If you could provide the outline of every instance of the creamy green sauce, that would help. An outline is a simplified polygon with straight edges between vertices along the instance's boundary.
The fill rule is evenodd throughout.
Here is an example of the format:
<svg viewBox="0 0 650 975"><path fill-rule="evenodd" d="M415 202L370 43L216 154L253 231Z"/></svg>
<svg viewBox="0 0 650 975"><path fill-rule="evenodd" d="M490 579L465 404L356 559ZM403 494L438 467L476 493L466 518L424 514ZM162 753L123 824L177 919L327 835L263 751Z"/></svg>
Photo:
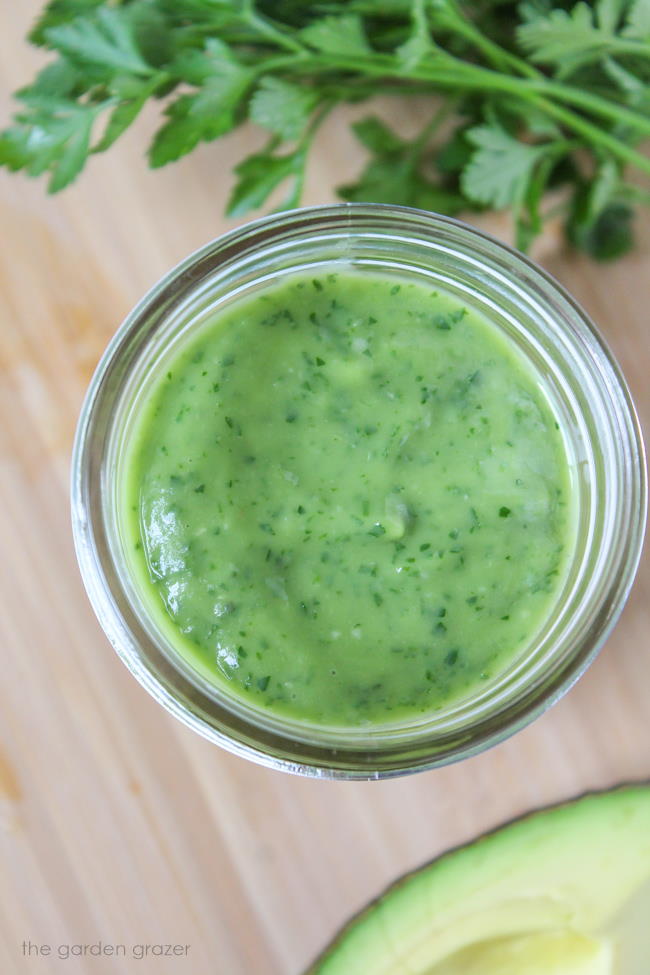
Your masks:
<svg viewBox="0 0 650 975"><path fill-rule="evenodd" d="M127 450L122 494L125 534L141 596L180 655L213 683L259 707L299 719L336 726L386 723L428 713L474 692L514 661L547 618L563 580L574 537L569 466L560 429L534 374L509 341L477 311L452 297L406 279L348 270L313 277L294 275L258 294L240 300L197 331L154 382L141 409Z"/></svg>

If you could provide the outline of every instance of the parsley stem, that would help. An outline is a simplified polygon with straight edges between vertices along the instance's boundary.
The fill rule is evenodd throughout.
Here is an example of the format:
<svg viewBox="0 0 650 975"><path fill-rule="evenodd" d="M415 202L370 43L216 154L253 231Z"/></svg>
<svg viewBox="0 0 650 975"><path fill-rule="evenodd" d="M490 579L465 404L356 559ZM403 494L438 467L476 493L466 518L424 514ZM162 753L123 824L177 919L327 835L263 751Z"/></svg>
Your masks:
<svg viewBox="0 0 650 975"><path fill-rule="evenodd" d="M650 191L642 188L633 184L622 183L614 195L618 197L636 203L640 203L650 207Z"/></svg>
<svg viewBox="0 0 650 975"><path fill-rule="evenodd" d="M440 11L439 20L440 24L472 44L477 50L481 52L494 67L499 70L509 67L525 77L534 78L543 78L541 72L524 60L509 52L494 42L477 28L471 20L452 2L448 2Z"/></svg>
<svg viewBox="0 0 650 975"><path fill-rule="evenodd" d="M409 155L414 160L418 159L425 148L430 138L443 122L457 108L457 100L453 99L447 99L441 105L421 131L413 143Z"/></svg>
<svg viewBox="0 0 650 975"><path fill-rule="evenodd" d="M650 119L638 112L632 111L617 103L578 88L543 78L515 79L492 70L455 60L454 67L461 71L466 72L469 78L475 78L479 87L478 81L496 90L508 91L514 95L523 96L525 91L534 91L538 93L554 95L558 99L564 101L628 126L646 134L650 135Z"/></svg>
<svg viewBox="0 0 650 975"><path fill-rule="evenodd" d="M637 57L650 58L650 45L645 41L617 37L608 39L607 46L609 54L632 55Z"/></svg>
<svg viewBox="0 0 650 975"><path fill-rule="evenodd" d="M626 125L650 136L650 119L636 112L631 111L623 106L578 88L554 82L550 80L545 80L537 85L529 84L530 89L534 87L540 92L553 95L560 100L608 118L620 124Z"/></svg>
<svg viewBox="0 0 650 975"><path fill-rule="evenodd" d="M288 66L308 71L311 66L326 71L350 71L380 78L392 78L403 81L405 91L412 81L427 82L447 88L459 87L506 92L518 98L527 98L529 94L551 94L559 100L570 103L650 135L650 119L638 112L631 111L618 103L578 88L543 78L515 78L491 69L467 63L444 52L440 58L441 64L425 64L417 65L409 71L408 79L404 77L396 60L390 55L378 54L352 59L329 54L326 63L321 58L291 62Z"/></svg>
<svg viewBox="0 0 650 975"><path fill-rule="evenodd" d="M606 147L619 159L629 163L650 174L650 160L616 137L572 111L554 103L540 94L549 91L550 82L513 78L495 71L466 63L445 54L440 65L418 65L411 70L409 77L445 88L504 92L528 101L575 132L587 137L590 143ZM362 72L380 78L399 76L399 65L392 56L378 54L354 59L329 55L325 70ZM600 112L650 134L650 123L640 115L598 97L578 92L571 97L588 101L592 112L597 104ZM557 97L568 97L564 85L554 85L551 92ZM313 66L318 69L323 67L322 59L313 59ZM302 62L303 70L308 62Z"/></svg>
<svg viewBox="0 0 650 975"><path fill-rule="evenodd" d="M534 78L539 78L543 77L539 71L526 62L516 56L511 54L472 28L471 30L464 31L463 35L467 40L472 42L477 49L483 53L494 66L499 69L509 67L525 77Z"/></svg>
<svg viewBox="0 0 650 975"><path fill-rule="evenodd" d="M599 145L605 147L617 158L633 165L644 172L650 174L650 159L633 149L620 139L599 128L591 122L560 106L539 97L536 103L540 109L580 135L584 136L594 145Z"/></svg>
<svg viewBox="0 0 650 975"><path fill-rule="evenodd" d="M256 9L254 3L249 0L244 3L244 13L246 22L263 36L273 41L280 47L295 53L303 53L305 50L304 46L293 38L289 33L286 33L277 27L267 18L262 16Z"/></svg>

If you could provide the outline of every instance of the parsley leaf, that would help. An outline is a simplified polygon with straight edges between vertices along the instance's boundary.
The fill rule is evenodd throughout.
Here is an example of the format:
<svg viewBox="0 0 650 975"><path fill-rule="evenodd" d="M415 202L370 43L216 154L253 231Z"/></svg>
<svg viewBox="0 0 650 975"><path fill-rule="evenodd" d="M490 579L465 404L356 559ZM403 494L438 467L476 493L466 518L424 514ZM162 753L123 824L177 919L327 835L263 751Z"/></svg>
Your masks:
<svg viewBox="0 0 650 975"><path fill-rule="evenodd" d="M47 44L45 33L47 29L68 23L78 17L88 13L101 6L104 0L51 0L47 4L29 33L29 40L34 44L43 46Z"/></svg>
<svg viewBox="0 0 650 975"><path fill-rule="evenodd" d="M619 256L629 250L632 244L632 210L619 197L622 185L620 169L610 161L603 162L591 179L581 178L572 199L570 214L567 223L567 236L571 242L599 260L608 260Z"/></svg>
<svg viewBox="0 0 650 975"><path fill-rule="evenodd" d="M331 16L315 21L300 32L301 39L311 47L320 52L342 56L363 56L371 53L371 48L365 35L361 18L355 14L349 14L338 17Z"/></svg>
<svg viewBox="0 0 650 975"><path fill-rule="evenodd" d="M74 99L75 92L84 88L82 71L62 55L57 60L46 65L38 74L34 82L17 93L17 97L24 101L28 99L30 95L46 94L53 97Z"/></svg>
<svg viewBox="0 0 650 975"><path fill-rule="evenodd" d="M650 36L650 3L646 0L633 0L623 32L624 37L642 40L647 40Z"/></svg>
<svg viewBox="0 0 650 975"><path fill-rule="evenodd" d="M407 41L397 48L396 53L404 71L407 72L418 66L434 49L429 30L426 9L426 0L414 0L412 10L413 27L411 35Z"/></svg>
<svg viewBox="0 0 650 975"><path fill-rule="evenodd" d="M386 158L373 160L366 168L358 181L354 184L338 187L339 194L343 199L354 202L372 202L406 206L454 215L463 210L464 202L460 195L444 189L425 179L404 161L398 162Z"/></svg>
<svg viewBox="0 0 650 975"><path fill-rule="evenodd" d="M631 48L622 35L618 35L616 28L627 6L627 0L602 0L593 7L582 0L570 10L556 8L544 13L535 12L529 3L525 8L531 19L519 26L517 36L520 45L534 63L555 65L558 77L567 77L586 64L597 62L608 55L637 53ZM624 35L633 36L637 30L643 31L646 25L650 34L650 4L645 0L637 0L626 24ZM650 51L643 52L640 46L637 54L648 56Z"/></svg>
<svg viewBox="0 0 650 975"><path fill-rule="evenodd" d="M223 42L213 39L207 41L205 48L202 52L196 52L192 62L183 62L187 78L202 86L196 94L182 94L170 103L165 111L169 120L156 134L149 153L149 158L152 166L159 167L177 159L193 150L200 141L209 141L217 138L234 128L238 123L243 112L244 97L254 79L254 72L236 60Z"/></svg>
<svg viewBox="0 0 650 975"><path fill-rule="evenodd" d="M46 42L74 59L114 70L129 72L138 75L150 75L155 71L142 57L136 44L127 9L117 9L106 7L98 7L92 17L78 18L67 24L47 28L43 31Z"/></svg>
<svg viewBox="0 0 650 975"><path fill-rule="evenodd" d="M435 182L424 173L428 156L426 140L418 137L411 142L399 138L377 117L368 117L355 124L353 128L361 143L374 154L358 181L338 188L339 195L348 201L389 203L426 209L453 215L462 209L464 201L458 193Z"/></svg>
<svg viewBox="0 0 650 975"><path fill-rule="evenodd" d="M461 183L464 193L475 202L498 209L520 204L524 197L535 167L546 151L546 147L542 145L530 145L520 141L495 124L472 127L466 133L466 138L477 148L462 172Z"/></svg>
<svg viewBox="0 0 650 975"><path fill-rule="evenodd" d="M18 121L28 123L26 126L11 128L0 135L0 161L10 169L25 168L30 175L39 175L46 170L50 171L49 192L54 193L62 189L74 180L85 164L89 152L91 132L99 107L81 106L73 102L53 97L30 94L24 96L30 111L16 117Z"/></svg>
<svg viewBox="0 0 650 975"><path fill-rule="evenodd" d="M107 150L117 140L136 118L148 100L156 91L160 85L165 80L164 76L156 75L144 81L133 78L118 81L113 87L120 100L111 114L101 139L93 148L92 152L101 152Z"/></svg>
<svg viewBox="0 0 650 975"><path fill-rule="evenodd" d="M358 139L367 149L376 154L387 154L398 153L404 149L406 142L400 138L380 119L375 116L369 116L353 124L352 128Z"/></svg>
<svg viewBox="0 0 650 975"><path fill-rule="evenodd" d="M297 205L303 185L306 156L304 148L300 148L292 153L280 156L274 154L269 150L250 156L234 168L238 179L228 202L227 213L231 216L238 216L263 205L274 190L289 178L290 187L282 206L291 207Z"/></svg>
<svg viewBox="0 0 650 975"><path fill-rule="evenodd" d="M595 25L592 8L585 2L579 2L571 11L555 9L520 26L517 33L519 43L535 63L564 64L564 71L571 69L591 58L596 57L608 49L610 34Z"/></svg>
<svg viewBox="0 0 650 975"><path fill-rule="evenodd" d="M610 35L616 30L624 13L629 4L629 0L599 0L596 4L596 17L600 28Z"/></svg>
<svg viewBox="0 0 650 975"><path fill-rule="evenodd" d="M251 120L287 141L298 139L319 99L317 93L313 90L302 88L274 76L269 76L263 79L251 98L249 113Z"/></svg>
<svg viewBox="0 0 650 975"><path fill-rule="evenodd" d="M605 261L617 258L629 251L633 245L633 234L632 230L633 212L625 203L613 203L605 207L594 221L590 222L582 218L579 208L575 210L567 226L569 241L598 260Z"/></svg>

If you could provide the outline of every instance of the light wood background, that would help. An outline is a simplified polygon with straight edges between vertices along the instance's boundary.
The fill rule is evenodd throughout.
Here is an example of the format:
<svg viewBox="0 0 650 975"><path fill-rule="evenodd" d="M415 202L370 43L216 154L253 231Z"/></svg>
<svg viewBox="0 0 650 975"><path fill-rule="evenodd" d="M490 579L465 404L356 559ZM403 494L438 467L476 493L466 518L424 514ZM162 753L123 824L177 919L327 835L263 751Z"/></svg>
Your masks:
<svg viewBox="0 0 650 975"><path fill-rule="evenodd" d="M650 566L647 556L620 625L590 672L564 700L525 732L480 757L440 771L385 783L351 784L302 780L260 768L222 752L178 724L141 690L109 647L84 596L73 553L68 512L68 470L71 441L82 396L98 357L123 316L148 287L175 262L229 226L222 216L232 163L261 138L253 129L199 150L180 164L150 173L141 157L154 120L146 117L124 141L92 164L77 186L54 198L21 176L0 175L0 450L0 692L0 972L78 975L297 975L344 920L392 879L445 849L529 808L617 782L650 775ZM552 235L542 246L543 263L587 306L622 362L646 425L650 419L650 224L646 219L636 252L615 265L599 266L565 253ZM4 120L9 115L9 91L26 82L42 59L22 41L39 2L5 3L0 8L0 89ZM332 201L332 187L362 161L341 115L329 123L311 167L306 203ZM61 960L57 947L98 941L110 944L189 944L187 958ZM50 957L25 958L22 944L50 945ZM399 111L406 128L416 119Z"/></svg>

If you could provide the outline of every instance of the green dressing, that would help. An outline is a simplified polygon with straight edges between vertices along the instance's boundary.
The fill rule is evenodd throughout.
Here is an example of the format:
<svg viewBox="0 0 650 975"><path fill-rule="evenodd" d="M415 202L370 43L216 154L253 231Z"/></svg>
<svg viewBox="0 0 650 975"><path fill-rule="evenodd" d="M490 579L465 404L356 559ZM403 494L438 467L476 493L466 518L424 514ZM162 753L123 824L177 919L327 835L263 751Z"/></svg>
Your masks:
<svg viewBox="0 0 650 975"><path fill-rule="evenodd" d="M151 386L127 448L122 487L123 526L137 584L146 605L178 653L208 680L255 706L301 720L335 726L380 724L420 717L471 694L514 662L550 615L565 576L575 537L569 466L563 436L539 382L512 342L474 308L405 278L348 270L314 277L292 274L263 292L238 300L195 332Z"/></svg>

